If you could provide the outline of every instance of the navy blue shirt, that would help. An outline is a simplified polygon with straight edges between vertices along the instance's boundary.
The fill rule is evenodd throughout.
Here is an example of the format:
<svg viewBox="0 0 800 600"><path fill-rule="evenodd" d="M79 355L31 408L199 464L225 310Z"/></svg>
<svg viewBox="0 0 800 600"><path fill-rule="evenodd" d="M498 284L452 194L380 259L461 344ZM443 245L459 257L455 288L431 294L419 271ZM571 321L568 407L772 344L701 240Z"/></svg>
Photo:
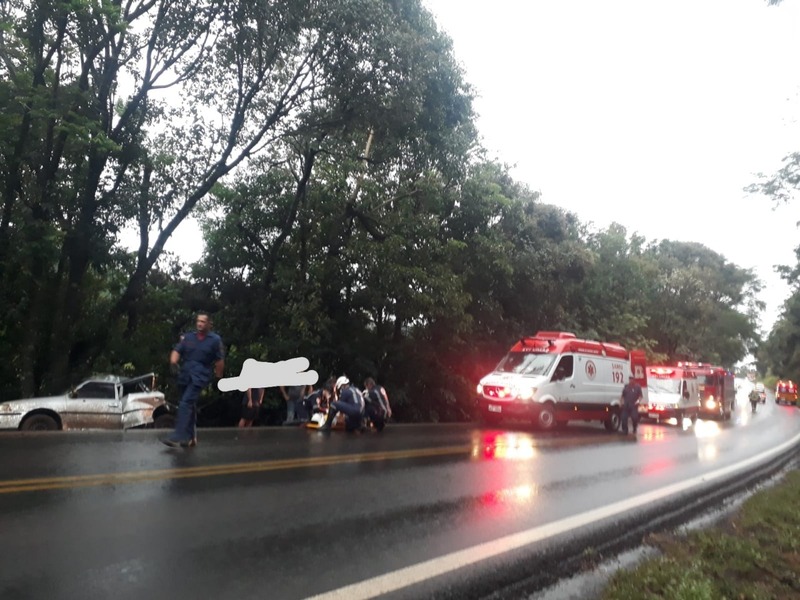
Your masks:
<svg viewBox="0 0 800 600"><path fill-rule="evenodd" d="M366 398L368 402L375 403L379 406L384 410L388 410L385 399L383 395L383 389L381 385L375 384L372 389L366 392Z"/></svg>
<svg viewBox="0 0 800 600"><path fill-rule="evenodd" d="M177 382L184 386L192 384L204 387L212 382L214 365L217 361L224 359L224 351L221 337L215 333L209 332L201 339L195 331L184 334L174 349L181 357L181 371Z"/></svg>
<svg viewBox="0 0 800 600"><path fill-rule="evenodd" d="M329 400L325 399L323 389L319 389L306 396L305 399L313 409L314 406L319 406L323 408L327 407Z"/></svg>
<svg viewBox="0 0 800 600"><path fill-rule="evenodd" d="M359 390L350 386L349 386L341 391L338 401L357 406L363 411L364 407L364 400Z"/></svg>
<svg viewBox="0 0 800 600"><path fill-rule="evenodd" d="M635 383L629 383L624 386L622 393L622 399L627 406L633 406L637 401L643 397L642 388L638 383L634 382Z"/></svg>

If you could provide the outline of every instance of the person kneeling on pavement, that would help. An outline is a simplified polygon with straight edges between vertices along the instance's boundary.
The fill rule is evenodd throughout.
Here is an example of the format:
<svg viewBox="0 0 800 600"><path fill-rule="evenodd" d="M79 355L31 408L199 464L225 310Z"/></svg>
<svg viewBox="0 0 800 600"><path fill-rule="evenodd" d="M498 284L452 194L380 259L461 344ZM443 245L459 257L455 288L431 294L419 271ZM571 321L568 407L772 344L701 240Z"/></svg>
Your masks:
<svg viewBox="0 0 800 600"><path fill-rule="evenodd" d="M345 431L352 431L359 430L363 427L364 405L364 400L360 391L356 388L350 385L349 379L345 376L340 376L336 381L334 387L335 400L331 402L326 421L319 429L324 430L330 429L338 412L345 413Z"/></svg>

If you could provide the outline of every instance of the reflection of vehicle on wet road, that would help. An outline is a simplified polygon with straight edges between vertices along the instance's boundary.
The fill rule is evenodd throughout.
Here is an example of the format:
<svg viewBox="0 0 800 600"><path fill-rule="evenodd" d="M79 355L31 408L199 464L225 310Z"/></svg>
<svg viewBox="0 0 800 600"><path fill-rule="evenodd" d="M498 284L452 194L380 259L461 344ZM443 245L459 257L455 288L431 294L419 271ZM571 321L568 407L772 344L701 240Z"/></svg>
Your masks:
<svg viewBox="0 0 800 600"><path fill-rule="evenodd" d="M69 392L57 396L22 399L0 403L0 429L18 429L28 431L70 429L125 429L148 425L168 413L163 393L155 390L155 377L153 372L139 377L127 379L112 375L103 375L86 380Z"/></svg>
<svg viewBox="0 0 800 600"><path fill-rule="evenodd" d="M684 417L689 417L693 422L698 418L700 410L700 391L697 371L679 366L647 366L647 378L648 401L640 403L638 410L640 419L660 422L667 419L676 419L678 424L682 424Z"/></svg>
<svg viewBox="0 0 800 600"><path fill-rule="evenodd" d="M577 339L573 333L553 331L540 331L534 336L520 339L491 373L482 378L476 389L482 418L486 423L494 424L506 419L520 418L532 421L545 431L570 421L602 421L608 431L618 430L620 423L620 398L623 387L632 373L640 384L645 389L645 354L641 351L630 351L617 344Z"/></svg>

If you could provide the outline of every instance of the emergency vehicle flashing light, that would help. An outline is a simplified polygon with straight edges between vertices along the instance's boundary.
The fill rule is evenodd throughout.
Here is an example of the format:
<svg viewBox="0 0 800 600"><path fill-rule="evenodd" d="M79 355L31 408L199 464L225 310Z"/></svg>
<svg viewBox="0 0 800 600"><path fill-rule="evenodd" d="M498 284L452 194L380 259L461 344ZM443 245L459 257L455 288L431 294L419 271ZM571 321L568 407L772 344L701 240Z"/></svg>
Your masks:
<svg viewBox="0 0 800 600"><path fill-rule="evenodd" d="M674 369L661 367L654 367L650 368L650 372L654 375L671 375L675 373Z"/></svg>

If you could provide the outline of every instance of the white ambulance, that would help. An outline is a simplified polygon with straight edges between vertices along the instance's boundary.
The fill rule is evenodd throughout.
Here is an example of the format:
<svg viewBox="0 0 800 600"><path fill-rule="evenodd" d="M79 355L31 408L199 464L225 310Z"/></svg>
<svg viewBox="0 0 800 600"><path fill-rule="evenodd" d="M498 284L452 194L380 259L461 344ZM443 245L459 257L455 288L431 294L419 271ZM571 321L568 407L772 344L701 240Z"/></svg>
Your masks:
<svg viewBox="0 0 800 600"><path fill-rule="evenodd" d="M629 351L617 344L577 339L573 333L553 331L540 331L535 336L522 338L515 344L492 372L481 379L477 387L478 400L482 418L489 423L497 423L506 418L527 418L543 429L547 430L572 420L600 420L610 432L617 430L620 424L621 391L632 373L646 395L645 355L643 351Z"/></svg>
<svg viewBox="0 0 800 600"><path fill-rule="evenodd" d="M648 365L646 370L647 378L648 401L640 403L638 410L640 419L649 419L659 422L675 418L678 425L682 425L684 417L690 418L694 422L698 418L701 408L701 376L696 370L680 366L658 365Z"/></svg>

